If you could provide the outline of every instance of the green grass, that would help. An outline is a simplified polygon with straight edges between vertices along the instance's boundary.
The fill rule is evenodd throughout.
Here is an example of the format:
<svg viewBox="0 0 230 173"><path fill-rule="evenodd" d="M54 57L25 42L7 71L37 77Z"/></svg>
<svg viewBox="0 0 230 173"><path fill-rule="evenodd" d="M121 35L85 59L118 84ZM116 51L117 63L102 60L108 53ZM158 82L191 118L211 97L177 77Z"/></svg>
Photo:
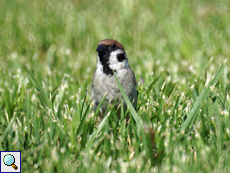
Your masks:
<svg viewBox="0 0 230 173"><path fill-rule="evenodd" d="M230 54L230 15L230 1L225 0L195 1L104 1L53 1L1 0L0 6L0 151L22 151L22 172L118 172L230 172L230 119L229 115L230 105L230 86L229 82L230 74L230 63L228 59ZM135 72L139 90L138 107L137 113L132 107L124 94L124 99L129 105L130 122L126 122L125 113L118 119L113 108L108 108L107 116L98 124L98 113L93 113L90 97L91 90L90 86L93 74L96 68L96 48L98 41L106 38L112 38L121 42L125 48L131 66Z"/></svg>

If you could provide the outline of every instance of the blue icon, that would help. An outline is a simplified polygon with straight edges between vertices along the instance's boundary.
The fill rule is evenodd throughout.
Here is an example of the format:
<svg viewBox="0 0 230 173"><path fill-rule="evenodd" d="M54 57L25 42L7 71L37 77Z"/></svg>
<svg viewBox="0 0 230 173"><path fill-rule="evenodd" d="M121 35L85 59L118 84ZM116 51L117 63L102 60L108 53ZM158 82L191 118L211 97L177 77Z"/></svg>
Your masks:
<svg viewBox="0 0 230 173"><path fill-rule="evenodd" d="M8 166L12 166L16 171L18 168L14 163L15 163L15 159L13 155L9 154L8 154L4 156L3 160L4 164Z"/></svg>

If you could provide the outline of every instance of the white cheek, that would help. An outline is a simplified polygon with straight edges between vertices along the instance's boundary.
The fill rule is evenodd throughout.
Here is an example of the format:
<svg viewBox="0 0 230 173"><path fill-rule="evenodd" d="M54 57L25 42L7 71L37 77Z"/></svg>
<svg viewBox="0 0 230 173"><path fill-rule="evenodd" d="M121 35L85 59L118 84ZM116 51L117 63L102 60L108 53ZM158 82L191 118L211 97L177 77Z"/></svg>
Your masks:
<svg viewBox="0 0 230 173"><path fill-rule="evenodd" d="M124 61L120 62L117 60L117 55L123 53L124 53L124 51L119 49L113 52L111 52L109 60L109 67L114 70L118 70L126 68L129 66L128 60L126 58Z"/></svg>

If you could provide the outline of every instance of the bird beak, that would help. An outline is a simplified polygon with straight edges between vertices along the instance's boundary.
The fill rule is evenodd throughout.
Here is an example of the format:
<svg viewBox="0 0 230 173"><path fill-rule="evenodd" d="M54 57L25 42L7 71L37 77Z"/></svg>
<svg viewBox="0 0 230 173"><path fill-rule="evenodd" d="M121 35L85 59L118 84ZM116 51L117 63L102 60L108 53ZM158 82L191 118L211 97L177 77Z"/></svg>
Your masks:
<svg viewBox="0 0 230 173"><path fill-rule="evenodd" d="M98 46L96 50L97 52L106 53L106 47L102 44Z"/></svg>

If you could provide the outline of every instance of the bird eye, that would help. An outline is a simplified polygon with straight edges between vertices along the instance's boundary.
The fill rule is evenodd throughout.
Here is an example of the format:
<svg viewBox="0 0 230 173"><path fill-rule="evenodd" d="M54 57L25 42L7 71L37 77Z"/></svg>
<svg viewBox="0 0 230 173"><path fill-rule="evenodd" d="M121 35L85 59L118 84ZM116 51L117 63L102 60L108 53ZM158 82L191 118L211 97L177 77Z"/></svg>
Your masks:
<svg viewBox="0 0 230 173"><path fill-rule="evenodd" d="M123 52L122 54L118 54L117 57L118 61L121 62L125 59L126 59L125 54Z"/></svg>
<svg viewBox="0 0 230 173"><path fill-rule="evenodd" d="M113 43L112 48L116 48L116 44L114 44Z"/></svg>

